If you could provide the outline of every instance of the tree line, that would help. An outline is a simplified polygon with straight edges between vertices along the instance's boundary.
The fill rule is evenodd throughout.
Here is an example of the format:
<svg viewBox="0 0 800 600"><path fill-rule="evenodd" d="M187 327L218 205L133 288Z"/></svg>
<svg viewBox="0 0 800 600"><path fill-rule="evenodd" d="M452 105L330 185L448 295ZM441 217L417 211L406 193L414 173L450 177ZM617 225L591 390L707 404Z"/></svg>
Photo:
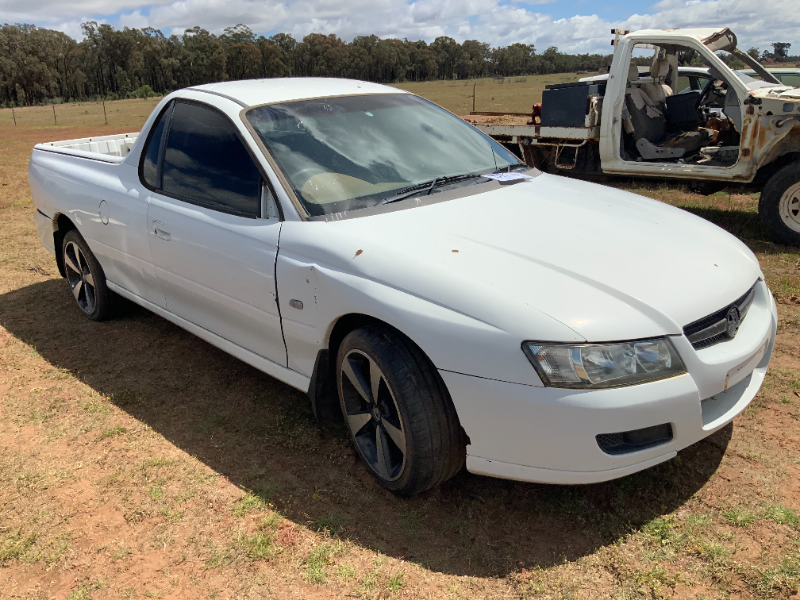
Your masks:
<svg viewBox="0 0 800 600"><path fill-rule="evenodd" d="M0 25L0 106L15 106L96 98L112 99L160 94L192 85L229 80L294 76L346 77L384 83L589 71L605 69L611 63L611 55L587 54L570 56L551 46L539 54L532 44L517 43L497 48L476 40L458 41L444 35L431 42L380 38L374 35L356 37L348 44L337 36L311 33L299 41L284 32L265 38L242 24L227 28L220 36L196 26L179 35L168 36L153 28L118 30L106 24L87 22L82 25L83 38L80 42L61 32L26 24Z"/></svg>
<svg viewBox="0 0 800 600"><path fill-rule="evenodd" d="M165 94L175 89L217 81L294 76L346 77L383 83L575 72L594 72L605 70L611 63L611 55L590 54L570 55L551 46L539 54L532 44L517 43L502 47L494 47L476 40L457 41L449 37L438 37L432 42L380 38L374 35L356 37L348 44L334 34L311 33L299 41L284 32L266 38L242 24L226 28L220 36L196 26L178 35L165 36L160 30L151 28L118 30L108 24L82 23L83 38L80 42L61 32L26 24L0 25L0 107L103 98L110 99ZM772 52L761 53L754 47L747 52L765 62L782 62L795 58L788 56L789 43L775 43ZM691 64L689 55L683 63ZM647 64L646 58L635 61Z"/></svg>

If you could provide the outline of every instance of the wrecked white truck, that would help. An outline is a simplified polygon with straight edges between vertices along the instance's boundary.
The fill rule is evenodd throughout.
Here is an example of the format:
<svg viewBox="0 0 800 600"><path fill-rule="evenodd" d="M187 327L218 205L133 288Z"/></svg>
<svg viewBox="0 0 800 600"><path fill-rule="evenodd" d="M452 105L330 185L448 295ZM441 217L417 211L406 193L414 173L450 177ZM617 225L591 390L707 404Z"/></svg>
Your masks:
<svg viewBox="0 0 800 600"><path fill-rule="evenodd" d="M694 187L710 192L733 184L761 192L759 210L763 225L775 243L800 245L800 88L787 86L738 47L735 34L728 28L718 30L707 29L616 31L615 52L607 79L548 86L532 113L473 113L463 118L510 149L529 165L546 172L589 178L606 176L649 177L690 181ZM700 59L712 77L699 90L679 68L680 59L689 56ZM722 59L727 52L751 68L759 79L734 71ZM652 57L649 78L641 76L634 57Z"/></svg>

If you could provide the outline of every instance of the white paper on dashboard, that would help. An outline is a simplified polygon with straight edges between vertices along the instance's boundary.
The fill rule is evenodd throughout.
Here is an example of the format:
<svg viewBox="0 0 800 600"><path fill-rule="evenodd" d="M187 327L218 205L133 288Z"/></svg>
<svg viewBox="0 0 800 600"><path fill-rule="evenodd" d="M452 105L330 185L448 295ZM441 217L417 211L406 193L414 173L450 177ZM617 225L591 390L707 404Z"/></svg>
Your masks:
<svg viewBox="0 0 800 600"><path fill-rule="evenodd" d="M483 177L503 182L504 181L510 181L526 179L533 179L533 177L529 175L521 173L507 172L509 173L495 173L484 175Z"/></svg>

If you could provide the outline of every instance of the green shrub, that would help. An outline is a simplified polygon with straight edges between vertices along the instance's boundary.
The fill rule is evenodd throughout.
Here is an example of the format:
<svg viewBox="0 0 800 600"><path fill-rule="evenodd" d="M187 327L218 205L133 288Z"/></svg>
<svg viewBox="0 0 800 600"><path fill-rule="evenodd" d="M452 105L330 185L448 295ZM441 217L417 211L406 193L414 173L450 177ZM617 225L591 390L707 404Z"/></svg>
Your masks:
<svg viewBox="0 0 800 600"><path fill-rule="evenodd" d="M153 89L148 85L144 85L134 91L129 93L129 98L138 98L145 99L157 96Z"/></svg>

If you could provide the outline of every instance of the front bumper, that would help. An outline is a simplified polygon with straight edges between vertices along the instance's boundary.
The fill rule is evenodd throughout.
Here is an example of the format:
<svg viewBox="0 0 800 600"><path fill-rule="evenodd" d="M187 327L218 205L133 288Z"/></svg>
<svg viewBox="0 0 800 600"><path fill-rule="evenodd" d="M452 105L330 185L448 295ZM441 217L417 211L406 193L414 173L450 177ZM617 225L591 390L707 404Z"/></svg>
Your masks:
<svg viewBox="0 0 800 600"><path fill-rule="evenodd" d="M743 411L756 395L763 382L773 350L777 326L776 305L764 282L758 285L753 305L734 339L702 350L695 350L684 336L675 336L673 341L688 370L687 374L647 384L604 390L571 390L523 385L481 378L445 371L440 372L449 390L462 425L471 440L467 450L467 469L473 473L523 481L563 484L586 484L618 478L670 459L678 452L722 428ZM602 451L596 440L597 435L641 429L667 423L671 425L673 436L670 441L644 450L612 455Z"/></svg>

